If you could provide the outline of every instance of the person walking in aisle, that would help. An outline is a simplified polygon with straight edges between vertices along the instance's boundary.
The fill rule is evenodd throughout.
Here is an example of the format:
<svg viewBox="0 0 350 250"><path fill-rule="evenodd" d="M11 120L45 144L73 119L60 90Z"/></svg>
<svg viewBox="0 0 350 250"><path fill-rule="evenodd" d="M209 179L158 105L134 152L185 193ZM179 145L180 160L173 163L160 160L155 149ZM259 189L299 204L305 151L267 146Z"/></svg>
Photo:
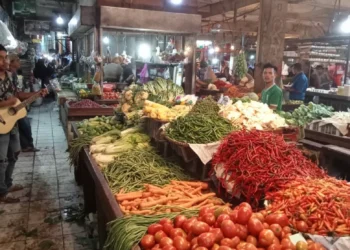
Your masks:
<svg viewBox="0 0 350 250"><path fill-rule="evenodd" d="M37 152L41 150L35 148L33 142L32 132L30 122L28 117L27 116L17 121L18 126L20 138L20 143L22 151L23 152ZM21 66L19 57L15 54L11 54L7 57L9 57L9 69L12 75L12 81L16 88L18 87L18 81L17 72Z"/></svg>
<svg viewBox="0 0 350 250"><path fill-rule="evenodd" d="M290 87L285 87L286 90L290 92L289 97L290 100L299 100L304 101L305 98L305 94L308 87L308 80L305 74L302 70L302 65L299 63L297 63L293 65L293 72L295 75L292 81L292 86Z"/></svg>
<svg viewBox="0 0 350 250"><path fill-rule="evenodd" d="M265 88L262 92L262 102L268 105L271 109L280 111L282 107L282 103L283 93L281 89L275 84L275 80L277 75L277 67L269 63L263 66L263 79L265 83Z"/></svg>
<svg viewBox="0 0 350 250"><path fill-rule="evenodd" d="M12 181L12 176L16 161L17 161L20 150L19 136L17 124L9 133L5 134L0 134L0 202L11 203L15 202L19 202L19 199L8 195L9 192L17 191L23 189L23 186L19 185L13 185ZM3 45L0 45L0 108L7 108L12 106L16 104L17 98L24 100L30 98L34 93L30 93L18 92L16 87L12 81L11 73L7 71L8 67L8 60L7 51ZM44 96L45 92L42 92Z"/></svg>

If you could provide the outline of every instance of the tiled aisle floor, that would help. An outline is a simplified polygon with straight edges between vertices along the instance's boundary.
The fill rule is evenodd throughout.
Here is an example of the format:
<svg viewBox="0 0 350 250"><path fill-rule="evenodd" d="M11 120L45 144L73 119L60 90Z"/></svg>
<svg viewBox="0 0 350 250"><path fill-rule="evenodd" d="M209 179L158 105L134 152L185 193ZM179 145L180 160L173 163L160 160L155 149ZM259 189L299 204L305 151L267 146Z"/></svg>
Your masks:
<svg viewBox="0 0 350 250"><path fill-rule="evenodd" d="M6 204L0 203L0 250L72 250L93 249L90 245L86 235L84 226L80 226L74 222L66 222L66 217L65 208L78 207L82 202L82 193L79 187L75 186L74 175L70 169L67 159L67 144L63 129L60 124L58 112L55 101L37 108L32 108L28 116L32 118L31 122L33 135L36 145L41 151L37 153L21 153L20 157L16 165L14 172L14 182L25 186L24 190L12 194L20 198L22 202L15 204Z"/></svg>

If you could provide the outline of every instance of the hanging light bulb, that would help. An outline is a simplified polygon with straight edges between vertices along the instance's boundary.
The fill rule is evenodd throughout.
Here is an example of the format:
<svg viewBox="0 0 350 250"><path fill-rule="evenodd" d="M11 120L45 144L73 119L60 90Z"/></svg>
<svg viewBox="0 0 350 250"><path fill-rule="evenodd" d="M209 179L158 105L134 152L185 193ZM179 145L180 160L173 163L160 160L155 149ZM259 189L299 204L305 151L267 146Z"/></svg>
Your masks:
<svg viewBox="0 0 350 250"><path fill-rule="evenodd" d="M350 33L350 15L349 15L346 21L343 22L340 27L341 32L346 33Z"/></svg>
<svg viewBox="0 0 350 250"><path fill-rule="evenodd" d="M103 43L105 44L109 44L109 39L106 35L103 39Z"/></svg>
<svg viewBox="0 0 350 250"><path fill-rule="evenodd" d="M64 22L63 18L59 15L56 20L56 23L60 25L64 24Z"/></svg>
<svg viewBox="0 0 350 250"><path fill-rule="evenodd" d="M210 53L208 54L213 54L215 52L214 48L210 48L208 52Z"/></svg>
<svg viewBox="0 0 350 250"><path fill-rule="evenodd" d="M213 64L217 64L219 61L219 59L217 58L213 58L212 61Z"/></svg>
<svg viewBox="0 0 350 250"><path fill-rule="evenodd" d="M217 45L215 48L215 52L219 52L220 50L220 49Z"/></svg>
<svg viewBox="0 0 350 250"><path fill-rule="evenodd" d="M235 49L234 45L231 45L231 50L234 50Z"/></svg>

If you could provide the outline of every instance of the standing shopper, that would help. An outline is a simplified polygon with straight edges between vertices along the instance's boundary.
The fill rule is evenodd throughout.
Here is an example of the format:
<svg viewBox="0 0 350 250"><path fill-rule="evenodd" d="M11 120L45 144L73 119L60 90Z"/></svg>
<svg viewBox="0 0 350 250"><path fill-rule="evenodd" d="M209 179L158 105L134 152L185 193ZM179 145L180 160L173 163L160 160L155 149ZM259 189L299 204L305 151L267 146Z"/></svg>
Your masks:
<svg viewBox="0 0 350 250"><path fill-rule="evenodd" d="M275 80L277 75L277 67L269 63L264 65L263 70L263 79L265 83L265 88L262 92L262 102L268 105L271 109L276 110L281 110L282 106L282 102L283 94L282 90L275 84Z"/></svg>
<svg viewBox="0 0 350 250"><path fill-rule="evenodd" d="M286 88L286 90L290 92L289 98L291 99L289 100L299 100L303 101L305 98L305 94L308 87L308 80L305 74L302 70L302 65L299 63L297 63L293 65L293 72L295 75L294 79L293 77L293 82L291 87Z"/></svg>
<svg viewBox="0 0 350 250"><path fill-rule="evenodd" d="M8 195L9 192L17 191L23 189L23 186L19 185L13 185L12 180L12 176L13 172L20 150L19 136L17 124L13 128L9 133L5 134L0 134L0 202L11 203L15 202L19 202L19 199ZM10 74L7 70L8 65L7 64L8 57L7 56L7 51L4 46L0 45L0 108L5 108L13 106L17 101L16 97L22 100L29 98L33 93L28 93L18 92L16 88L11 79Z"/></svg>
<svg viewBox="0 0 350 250"><path fill-rule="evenodd" d="M32 133L30 122L28 117L27 116L17 121L18 126L20 138L20 143L22 151L23 152L36 152L41 151L34 147ZM18 87L18 83L17 72L19 69L21 65L20 64L20 60L18 56L13 54L9 54L10 67L10 71L12 75L12 81L16 88Z"/></svg>

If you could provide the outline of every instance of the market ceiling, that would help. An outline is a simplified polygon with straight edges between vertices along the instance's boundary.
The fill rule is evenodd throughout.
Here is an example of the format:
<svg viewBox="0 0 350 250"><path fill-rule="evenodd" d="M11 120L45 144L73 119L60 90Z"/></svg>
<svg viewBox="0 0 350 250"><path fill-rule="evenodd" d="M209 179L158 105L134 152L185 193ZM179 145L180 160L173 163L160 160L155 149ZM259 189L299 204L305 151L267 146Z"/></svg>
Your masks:
<svg viewBox="0 0 350 250"><path fill-rule="evenodd" d="M141 1L121 0L97 0L98 4L115 5L142 8L146 5L153 9L159 9L176 11L198 13L202 15L202 33L206 36L214 36L218 39L229 36L237 36L243 33L247 35L255 36L258 30L259 14L259 4L260 0L183 0L181 5L177 6L172 5L169 0L153 0L143 1L142 7L134 4ZM289 0L287 22L286 38L308 38L324 36L337 24L337 20L342 19L350 13L350 0ZM34 16L38 19L49 19L53 20L55 16L60 15L68 20L71 16L75 4L90 5L96 3L96 0L16 0L12 2L25 4L24 13L25 15L29 5L33 7ZM15 16L23 16L23 13L19 12Z"/></svg>

